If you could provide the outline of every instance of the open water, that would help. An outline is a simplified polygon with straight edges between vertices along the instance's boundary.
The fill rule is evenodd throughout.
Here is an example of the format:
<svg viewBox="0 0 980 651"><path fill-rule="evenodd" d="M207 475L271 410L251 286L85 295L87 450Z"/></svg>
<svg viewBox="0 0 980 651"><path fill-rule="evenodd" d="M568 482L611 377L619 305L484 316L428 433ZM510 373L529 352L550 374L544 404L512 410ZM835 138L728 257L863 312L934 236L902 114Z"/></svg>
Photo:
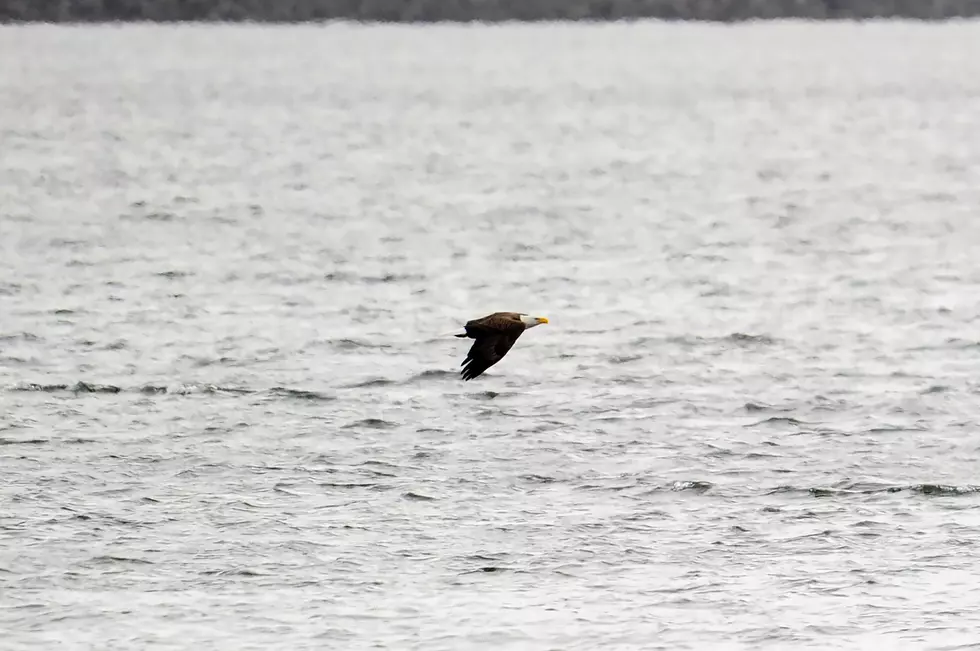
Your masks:
<svg viewBox="0 0 980 651"><path fill-rule="evenodd" d="M980 23L789 24L669 25L7 27L0 29L0 625L3 649L544 649L980 649ZM528 331L500 364L468 384L457 376L468 342L446 336L465 321L498 309L547 316L552 323Z"/></svg>

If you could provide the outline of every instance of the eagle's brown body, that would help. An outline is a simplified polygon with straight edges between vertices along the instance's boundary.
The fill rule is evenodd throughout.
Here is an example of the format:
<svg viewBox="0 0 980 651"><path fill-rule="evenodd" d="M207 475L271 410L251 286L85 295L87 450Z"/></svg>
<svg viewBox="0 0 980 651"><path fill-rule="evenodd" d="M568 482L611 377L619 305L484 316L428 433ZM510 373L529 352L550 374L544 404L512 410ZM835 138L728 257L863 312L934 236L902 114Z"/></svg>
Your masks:
<svg viewBox="0 0 980 651"><path fill-rule="evenodd" d="M532 317L515 312L497 312L481 318L468 321L465 325L465 334L457 334L456 337L467 337L475 340L462 364L463 368L461 373L463 380L467 381L480 375L503 358L526 329L540 323L548 323L547 319Z"/></svg>

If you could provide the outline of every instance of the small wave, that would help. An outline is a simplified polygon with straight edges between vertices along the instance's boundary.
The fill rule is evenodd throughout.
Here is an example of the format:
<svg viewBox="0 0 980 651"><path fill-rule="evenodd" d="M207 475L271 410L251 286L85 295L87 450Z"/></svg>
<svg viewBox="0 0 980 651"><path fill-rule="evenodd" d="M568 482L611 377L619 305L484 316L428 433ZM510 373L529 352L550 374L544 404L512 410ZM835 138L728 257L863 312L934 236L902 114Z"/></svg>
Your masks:
<svg viewBox="0 0 980 651"><path fill-rule="evenodd" d="M343 427L346 429L362 427L373 429L390 429L396 427L398 424L378 418L367 418L347 424Z"/></svg>
<svg viewBox="0 0 980 651"><path fill-rule="evenodd" d="M969 350L971 351L980 350L980 341L969 339L964 339L955 337L945 339L943 343L933 343L908 347L906 351L917 352L943 350L947 350L951 349L958 350Z"/></svg>
<svg viewBox="0 0 980 651"><path fill-rule="evenodd" d="M618 365L638 361L644 358L640 355L624 355L620 356L613 356L606 358L609 363Z"/></svg>
<svg viewBox="0 0 980 651"><path fill-rule="evenodd" d="M403 496L405 499L417 501L435 501L437 498L409 491L403 494Z"/></svg>
<svg viewBox="0 0 980 651"><path fill-rule="evenodd" d="M413 376L406 381L408 384L428 379L440 379L455 378L455 372L439 369L427 369Z"/></svg>
<svg viewBox="0 0 980 651"><path fill-rule="evenodd" d="M783 455L771 453L755 452L750 452L744 455L746 459L776 459L783 458ZM777 444L770 442L764 442L764 444L777 445Z"/></svg>
<svg viewBox="0 0 980 651"><path fill-rule="evenodd" d="M50 392L50 393L68 390L68 384L47 384L25 383L23 384L17 384L11 387L10 390L24 392Z"/></svg>
<svg viewBox="0 0 980 651"><path fill-rule="evenodd" d="M416 282L424 279L424 276L416 274L400 274L390 273L379 275L367 275L361 276L347 272L331 272L324 275L324 280L331 282L360 283L369 284L385 284L406 281Z"/></svg>
<svg viewBox="0 0 980 651"><path fill-rule="evenodd" d="M178 395L211 394L227 393L241 395L252 394L255 390L237 387L225 387L216 385L204 384L188 384L186 385L181 385L169 392Z"/></svg>
<svg viewBox="0 0 980 651"><path fill-rule="evenodd" d="M313 391L280 387L275 387L269 390L270 395L304 400L325 402L335 400L333 396Z"/></svg>
<svg viewBox="0 0 980 651"><path fill-rule="evenodd" d="M149 396L158 395L188 396L200 394L211 395L217 394L250 395L261 392L250 388L204 384L182 384L174 386L147 384L131 389L125 389L116 385L89 383L82 380L72 385L61 383L44 384L36 383L22 383L13 385L9 390L24 392L41 392L54 393L58 392L116 394L130 391ZM334 396L315 391L277 386L267 391L270 396L316 401L327 401L336 400Z"/></svg>
<svg viewBox="0 0 980 651"><path fill-rule="evenodd" d="M706 340L696 336L669 336L665 337L649 336L641 336L630 341L627 345L631 348L649 348L647 347L659 348L665 345L673 345L685 347L691 347L705 343Z"/></svg>
<svg viewBox="0 0 980 651"><path fill-rule="evenodd" d="M286 489L291 487L295 484L291 484L283 482L280 482L273 485L272 489L274 492L281 493L292 496L298 496L299 494Z"/></svg>
<svg viewBox="0 0 980 651"><path fill-rule="evenodd" d="M713 488L713 484L711 482L696 480L688 480L686 481L675 481L669 485L669 490L677 492L682 491L692 491L698 493L703 493Z"/></svg>
<svg viewBox="0 0 980 651"><path fill-rule="evenodd" d="M498 566L485 566L463 572L463 574L484 573L496 573L508 571L510 569Z"/></svg>
<svg viewBox="0 0 980 651"><path fill-rule="evenodd" d="M975 494L980 493L980 486L969 485L961 486L924 483L910 486L909 490L916 493L920 493L924 495L938 495L943 496Z"/></svg>
<svg viewBox="0 0 980 651"><path fill-rule="evenodd" d="M647 384L646 380L641 378L630 376L622 375L612 379L613 384L625 386L646 386ZM581 376L574 379L585 379ZM578 369L582 371L586 369Z"/></svg>
<svg viewBox="0 0 980 651"><path fill-rule="evenodd" d="M227 576L250 577L260 577L265 575L257 571L246 568L242 569L226 570L208 570L201 572L202 575L209 576Z"/></svg>
<svg viewBox="0 0 980 651"><path fill-rule="evenodd" d="M329 343L338 350L348 351L366 348L367 349L383 349L390 348L390 345L386 344L373 343L361 340L348 338L344 338L342 339L334 340Z"/></svg>
<svg viewBox="0 0 980 651"><path fill-rule="evenodd" d="M87 243L81 240L77 240L66 238L54 238L50 241L50 245L54 248L69 248L86 246Z"/></svg>
<svg viewBox="0 0 980 651"><path fill-rule="evenodd" d="M397 473L392 472L388 472L381 470L372 468L364 469L366 473L376 477L393 478L398 477Z"/></svg>
<svg viewBox="0 0 980 651"><path fill-rule="evenodd" d="M947 485L935 483L921 483L905 485L863 481L861 482L842 482L833 486L822 486L806 487L787 485L778 486L766 492L767 495L793 493L809 495L815 497L841 497L857 495L893 494L907 491L911 493L933 496L948 496L980 494L980 486L968 485Z"/></svg>
<svg viewBox="0 0 980 651"><path fill-rule="evenodd" d="M770 345L775 343L775 339L766 334L758 335L753 335L737 332L728 335L725 339L727 341L742 344L753 344Z"/></svg>
<svg viewBox="0 0 980 651"><path fill-rule="evenodd" d="M379 466L396 469L401 467L397 464L381 460L371 459L367 460L362 462L357 465L366 466Z"/></svg>
<svg viewBox="0 0 980 651"><path fill-rule="evenodd" d="M200 394L211 395L217 394L250 395L262 392L251 388L194 383L173 385L149 384L127 389L114 385L90 383L81 380L72 385L65 383L42 384L38 383L20 383L9 387L9 391L54 393L58 392L111 394L127 392L134 392L149 396L159 395L188 396ZM315 401L331 401L337 399L333 396L316 391L278 386L266 391L270 396Z"/></svg>
<svg viewBox="0 0 980 651"><path fill-rule="evenodd" d="M502 553L500 554L475 554L459 557L463 560L469 562L498 562L504 560L507 555Z"/></svg>
<svg viewBox="0 0 980 651"><path fill-rule="evenodd" d="M152 561L136 558L108 555L101 556L93 557L92 562L99 563L120 563L144 565L150 565L154 564Z"/></svg>
<svg viewBox="0 0 980 651"><path fill-rule="evenodd" d="M381 276L362 276L359 280L368 284L385 284L406 281L417 282L425 279L424 276L417 274L393 274L389 273Z"/></svg>
<svg viewBox="0 0 980 651"><path fill-rule="evenodd" d="M856 485L824 486L814 486L808 487L804 486L780 485L765 492L766 495L787 494L803 494L815 497L823 497L894 492L901 491L902 487L887 485L870 485L860 486Z"/></svg>
<svg viewBox="0 0 980 651"><path fill-rule="evenodd" d="M198 368L204 368L216 365L228 365L234 363L236 360L230 357L224 356L217 358L198 356L190 356L184 355L179 359L189 361L194 366Z"/></svg>
<svg viewBox="0 0 980 651"><path fill-rule="evenodd" d="M187 277L193 275L193 273L184 271L176 270L167 270L169 271L159 272L155 276L171 279L174 279Z"/></svg>
<svg viewBox="0 0 980 651"><path fill-rule="evenodd" d="M870 428L864 432L866 433L887 433L902 432L923 431L927 431L927 428L919 426L913 426L886 425L879 427Z"/></svg>
<svg viewBox="0 0 980 651"><path fill-rule="evenodd" d="M791 408L785 407L776 407L760 401L761 402L748 402L743 406L744 410L751 413L766 412L786 412L791 411Z"/></svg>
<svg viewBox="0 0 980 651"><path fill-rule="evenodd" d="M641 397L629 403L628 407L634 409L648 409L655 408L680 402L681 401L677 398Z"/></svg>
<svg viewBox="0 0 980 651"><path fill-rule="evenodd" d="M639 492L633 493L635 497L662 495L666 493L694 493L700 495L711 490L716 486L711 482L700 480L679 480L670 482L665 484L655 485L651 487L645 479L640 478L640 480L629 486L619 486L612 488L615 490L625 490L631 488L643 489Z"/></svg>
<svg viewBox="0 0 980 651"><path fill-rule="evenodd" d="M924 202L937 203L951 203L959 200L959 198L954 194L946 192L926 192L919 195L919 196Z"/></svg>
<svg viewBox="0 0 980 651"><path fill-rule="evenodd" d="M625 491L635 487L637 482L633 479L627 479L622 481L622 483L616 484L586 483L578 485L577 488L581 490L592 491L607 491L616 492Z"/></svg>
<svg viewBox="0 0 980 651"><path fill-rule="evenodd" d="M395 384L393 380L382 378L376 378L352 384L346 385L342 388L372 388L388 386Z"/></svg>
<svg viewBox="0 0 980 651"><path fill-rule="evenodd" d="M833 399L820 395L818 395L813 398L812 404L814 410L825 411L843 411L848 407L848 403L844 400L840 399Z"/></svg>
<svg viewBox="0 0 980 651"><path fill-rule="evenodd" d="M553 477L545 475L540 475L533 473L520 475L520 479L529 483L544 484L556 483L559 480Z"/></svg>
<svg viewBox="0 0 980 651"><path fill-rule="evenodd" d="M9 445L41 445L49 443L51 440L38 438L26 439L13 439L0 437L0 446Z"/></svg>
<svg viewBox="0 0 980 651"><path fill-rule="evenodd" d="M15 341L36 342L41 341L40 337L31 333L22 332L15 334L0 334L0 342L11 342Z"/></svg>
<svg viewBox="0 0 980 651"><path fill-rule="evenodd" d="M699 346L732 343L743 345L770 345L777 342L774 338L765 334L755 335L737 332L721 337L705 337L694 335L675 335L663 337L653 336L645 336L634 339L630 343L630 347L660 347L664 345L678 346L686 348L691 348Z"/></svg>
<svg viewBox="0 0 980 651"><path fill-rule="evenodd" d="M744 426L747 427L754 427L764 425L785 425L800 426L804 424L804 422L791 417L781 417L776 416Z"/></svg>
<svg viewBox="0 0 980 651"><path fill-rule="evenodd" d="M15 385L12 390L16 391L35 392L47 392L52 393L62 391L69 391L75 393L118 393L122 390L119 386L94 384L80 381L70 386L66 384L41 384L31 383Z"/></svg>
<svg viewBox="0 0 980 651"><path fill-rule="evenodd" d="M146 201L137 201L130 204L130 207L135 209L143 214L124 213L119 215L120 220L133 220L142 219L152 221L169 222L177 219L177 214L166 211L156 210L149 212L143 212L147 205Z"/></svg>

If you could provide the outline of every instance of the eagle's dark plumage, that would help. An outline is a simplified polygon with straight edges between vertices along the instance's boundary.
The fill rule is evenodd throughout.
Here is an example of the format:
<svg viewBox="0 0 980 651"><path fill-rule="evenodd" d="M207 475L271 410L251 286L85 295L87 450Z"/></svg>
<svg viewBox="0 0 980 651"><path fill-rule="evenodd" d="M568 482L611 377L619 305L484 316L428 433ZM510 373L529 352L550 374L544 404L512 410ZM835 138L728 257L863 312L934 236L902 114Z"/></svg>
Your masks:
<svg viewBox="0 0 980 651"><path fill-rule="evenodd" d="M526 329L544 323L549 323L546 318L534 317L514 312L497 312L479 319L471 320L465 324L465 334L457 334L456 337L467 337L475 340L462 364L461 376L465 382L480 375L503 358Z"/></svg>

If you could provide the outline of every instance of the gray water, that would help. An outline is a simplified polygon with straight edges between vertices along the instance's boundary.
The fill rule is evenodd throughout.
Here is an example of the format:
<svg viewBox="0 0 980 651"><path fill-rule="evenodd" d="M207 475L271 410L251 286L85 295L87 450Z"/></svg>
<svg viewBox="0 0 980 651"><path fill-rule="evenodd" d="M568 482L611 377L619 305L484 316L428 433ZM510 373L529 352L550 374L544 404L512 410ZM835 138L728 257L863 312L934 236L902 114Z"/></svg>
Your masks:
<svg viewBox="0 0 980 651"><path fill-rule="evenodd" d="M980 332L980 24L774 24L708 25L325 27L142 26L0 28L0 631L5 649L860 649L954 649L980 646ZM450 336L464 321L497 310L519 310L551 319L526 333L503 361L472 383L457 376L468 343Z"/></svg>

